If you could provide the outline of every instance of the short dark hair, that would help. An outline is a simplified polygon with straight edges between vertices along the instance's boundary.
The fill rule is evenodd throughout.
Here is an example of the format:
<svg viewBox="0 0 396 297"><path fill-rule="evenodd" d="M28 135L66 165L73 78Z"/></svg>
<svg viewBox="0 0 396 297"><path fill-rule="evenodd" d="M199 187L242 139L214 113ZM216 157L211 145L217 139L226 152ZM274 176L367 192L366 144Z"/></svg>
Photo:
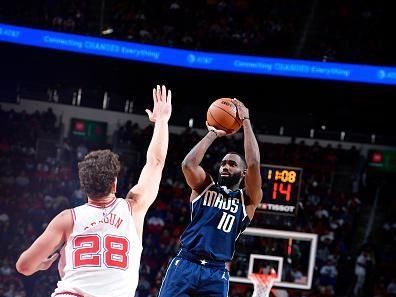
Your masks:
<svg viewBox="0 0 396 297"><path fill-rule="evenodd" d="M231 154L238 155L241 159L245 167L246 168L247 168L247 164L244 156L241 154L237 152L233 151L229 152L226 154Z"/></svg>
<svg viewBox="0 0 396 297"><path fill-rule="evenodd" d="M82 190L91 198L97 198L106 196L110 193L112 184L119 173L120 169L120 163L118 159L118 155L108 150L101 150L93 151L86 155L82 161L78 163L79 177Z"/></svg>

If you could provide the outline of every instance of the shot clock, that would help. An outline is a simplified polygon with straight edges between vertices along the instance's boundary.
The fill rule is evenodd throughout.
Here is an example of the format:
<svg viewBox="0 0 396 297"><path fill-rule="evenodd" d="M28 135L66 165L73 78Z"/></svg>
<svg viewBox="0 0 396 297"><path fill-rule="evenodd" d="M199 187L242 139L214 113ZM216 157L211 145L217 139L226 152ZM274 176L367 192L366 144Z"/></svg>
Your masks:
<svg viewBox="0 0 396 297"><path fill-rule="evenodd" d="M276 214L295 215L297 214L298 205L301 183L303 169L301 168L275 165L262 164L261 167L261 174L262 180L263 198L257 210Z"/></svg>

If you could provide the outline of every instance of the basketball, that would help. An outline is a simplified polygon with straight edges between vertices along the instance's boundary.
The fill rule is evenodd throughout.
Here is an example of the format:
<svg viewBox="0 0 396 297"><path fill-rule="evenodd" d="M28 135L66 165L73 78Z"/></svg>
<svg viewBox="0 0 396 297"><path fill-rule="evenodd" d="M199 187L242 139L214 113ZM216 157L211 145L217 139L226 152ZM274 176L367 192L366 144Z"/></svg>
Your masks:
<svg viewBox="0 0 396 297"><path fill-rule="evenodd" d="M209 125L219 130L224 130L228 134L236 132L241 128L242 122L239 118L237 112L237 108L232 99L230 98L219 98L212 103L209 107L207 111L207 121Z"/></svg>

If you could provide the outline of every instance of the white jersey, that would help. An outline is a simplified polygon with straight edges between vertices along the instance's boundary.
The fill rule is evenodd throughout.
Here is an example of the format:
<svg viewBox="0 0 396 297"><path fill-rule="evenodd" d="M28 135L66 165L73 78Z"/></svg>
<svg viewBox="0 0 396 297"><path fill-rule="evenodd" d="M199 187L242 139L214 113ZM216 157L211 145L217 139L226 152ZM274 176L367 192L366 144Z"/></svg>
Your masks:
<svg viewBox="0 0 396 297"><path fill-rule="evenodd" d="M142 243L138 236L132 214L131 206L127 200L117 198L104 207L90 203L71 209L74 222L73 230L61 252L61 258L59 262L59 271L61 278L55 291L51 296L113 297L133 297L138 284L140 260L142 249Z"/></svg>

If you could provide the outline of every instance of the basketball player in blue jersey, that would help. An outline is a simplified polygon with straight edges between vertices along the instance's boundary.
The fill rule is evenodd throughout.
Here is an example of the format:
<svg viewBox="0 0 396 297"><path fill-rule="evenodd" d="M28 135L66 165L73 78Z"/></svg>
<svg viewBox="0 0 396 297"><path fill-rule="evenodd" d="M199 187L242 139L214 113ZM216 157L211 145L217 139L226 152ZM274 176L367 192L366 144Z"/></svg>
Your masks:
<svg viewBox="0 0 396 297"><path fill-rule="evenodd" d="M189 296L200 297L222 297L228 295L229 283L229 274L226 263L231 261L234 253L236 241L241 233L249 224L262 197L259 147L251 126L248 109L239 101L234 99L238 111L238 115L243 122L244 144L245 157L235 153L227 153L221 161L217 182L199 165L210 145L219 137L227 135L225 131L215 129L214 127L208 126L208 132L188 154L182 164L182 169L187 182L192 190L190 198L191 216L191 221L181 237L181 247L175 258L170 262L159 293L159 297L185 297ZM244 178L245 187L240 190L240 184Z"/></svg>

